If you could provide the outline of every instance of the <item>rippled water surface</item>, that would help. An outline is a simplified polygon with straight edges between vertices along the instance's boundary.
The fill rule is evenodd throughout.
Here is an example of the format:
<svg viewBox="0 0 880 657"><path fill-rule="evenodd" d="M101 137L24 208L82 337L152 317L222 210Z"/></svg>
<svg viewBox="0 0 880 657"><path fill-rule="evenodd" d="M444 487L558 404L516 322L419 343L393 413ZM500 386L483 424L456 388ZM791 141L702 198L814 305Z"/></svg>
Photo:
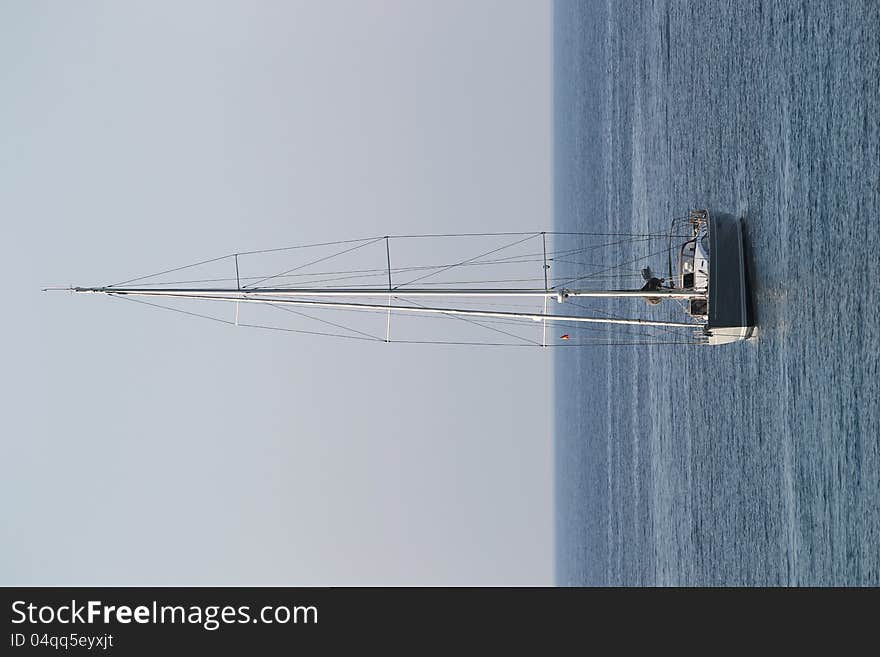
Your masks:
<svg viewBox="0 0 880 657"><path fill-rule="evenodd" d="M574 2L558 0L555 7L556 230L608 229L634 233L667 228L669 219L697 206L744 217L758 333L756 340L726 347L592 347L559 351L557 358L557 576L561 584L880 584L880 127L880 4L873 2Z"/></svg>

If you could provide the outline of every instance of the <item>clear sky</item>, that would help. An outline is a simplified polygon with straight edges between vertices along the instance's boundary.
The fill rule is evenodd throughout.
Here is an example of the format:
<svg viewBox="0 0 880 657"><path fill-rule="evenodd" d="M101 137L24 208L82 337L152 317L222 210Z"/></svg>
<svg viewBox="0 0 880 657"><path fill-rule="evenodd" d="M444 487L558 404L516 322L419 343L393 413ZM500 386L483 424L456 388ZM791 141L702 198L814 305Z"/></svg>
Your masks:
<svg viewBox="0 0 880 657"><path fill-rule="evenodd" d="M238 250L393 233L544 230L551 228L551 5L537 0L399 2L29 2L0 1L0 209L5 277L3 336L0 584L551 584L553 575L552 355L539 349L492 349L370 344L235 329L99 297L39 293L42 285L100 283Z"/></svg>

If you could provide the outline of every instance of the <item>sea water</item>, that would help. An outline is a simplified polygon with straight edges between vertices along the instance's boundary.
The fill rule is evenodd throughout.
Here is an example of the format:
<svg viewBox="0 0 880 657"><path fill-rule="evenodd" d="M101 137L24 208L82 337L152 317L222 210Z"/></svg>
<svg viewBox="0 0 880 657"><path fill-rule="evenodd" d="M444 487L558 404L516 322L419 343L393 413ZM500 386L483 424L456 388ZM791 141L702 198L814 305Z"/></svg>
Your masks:
<svg viewBox="0 0 880 657"><path fill-rule="evenodd" d="M870 0L840 2L612 0L605 2L556 1L555 8L555 218L557 230L666 231L671 218L701 207L743 218L757 330L754 341L719 347L666 345L589 347L558 350L556 360L557 579L560 584L880 585L880 130L880 3Z"/></svg>

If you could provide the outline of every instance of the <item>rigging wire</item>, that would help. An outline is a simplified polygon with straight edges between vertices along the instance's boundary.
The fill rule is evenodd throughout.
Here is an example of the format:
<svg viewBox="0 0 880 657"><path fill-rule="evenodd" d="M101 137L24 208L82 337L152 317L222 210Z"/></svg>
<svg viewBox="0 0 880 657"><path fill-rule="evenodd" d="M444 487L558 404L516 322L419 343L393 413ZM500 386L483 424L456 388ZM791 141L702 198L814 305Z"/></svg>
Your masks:
<svg viewBox="0 0 880 657"><path fill-rule="evenodd" d="M552 235L606 237L632 236L648 238L665 239L669 237L669 233L641 233L580 232L562 231L524 231L520 232L496 232L474 233L448 233L426 234L411 234L389 235L388 237L392 239L444 238L471 237L481 237L537 235L545 234ZM691 237L687 235L683 236L673 235L671 237Z"/></svg>
<svg viewBox="0 0 880 657"><path fill-rule="evenodd" d="M693 345L702 343L695 341L651 341L631 342L617 341L595 342L553 343L545 345L514 334L507 334L524 341L516 343L498 343L467 341L419 340L392 339L387 342L402 344L419 344L481 346L516 347L570 347L593 346L660 345ZM261 324L245 323L238 323L238 327L252 328L326 337L330 337L375 342L385 342L385 340L366 334L366 338L361 336L299 329ZM119 300L127 301L216 322L231 326L237 326L233 321L169 306L132 298L126 296L110 293L110 297ZM340 326L346 330L353 330L348 327ZM483 326L491 330L496 330L491 327ZM303 315L309 317L303 313L294 313ZM498 330L501 334L507 332Z"/></svg>
<svg viewBox="0 0 880 657"><path fill-rule="evenodd" d="M300 311L277 304L266 304L271 307L304 317L309 319L345 330L357 333L371 339L384 342L384 339L372 335L363 331L327 320L316 317Z"/></svg>
<svg viewBox="0 0 880 657"><path fill-rule="evenodd" d="M615 314L589 307L585 305L569 299L565 302L576 306L582 308L598 313L612 319L623 319L623 317ZM690 335L686 332L694 330L689 328L669 327L654 327L659 330L666 333L680 335ZM693 325L694 328L701 328L701 324L695 322Z"/></svg>
<svg viewBox="0 0 880 657"><path fill-rule="evenodd" d="M264 281L279 277L304 268L342 255L365 247L384 239L384 237L379 237L370 241L321 258L278 274L266 277L247 287L252 287Z"/></svg>
<svg viewBox="0 0 880 657"><path fill-rule="evenodd" d="M467 264L491 254L507 249L540 235L540 233L536 233L522 239L498 248L486 252L469 259L467 259L459 263L453 264L443 268L435 272L426 274L422 276L402 284L398 284L394 289L398 289L424 279L444 272L455 267Z"/></svg>
<svg viewBox="0 0 880 657"><path fill-rule="evenodd" d="M265 249L242 251L195 262L154 273L129 279L106 286L115 287L198 266L215 262L238 255L256 255L289 251L320 247L341 245L375 241L383 239L416 239L420 238L517 236L524 235L530 236L541 235L541 232L489 232L485 233L459 233L408 235L393 235L355 239L330 241ZM626 236L636 239L642 239L677 238L690 239L689 235L615 233L591 232L550 231L543 231L547 235L610 237L621 237Z"/></svg>
<svg viewBox="0 0 880 657"><path fill-rule="evenodd" d="M168 306L131 298L116 294L111 293L107 296L113 298L128 301L158 308L191 316L214 321L232 326L237 325L232 321ZM282 331L328 337L334 337L365 341L376 341L372 338L325 332L312 331L257 324L239 323L237 326L242 327Z"/></svg>
<svg viewBox="0 0 880 657"><path fill-rule="evenodd" d="M140 287L151 287L206 283L232 282L237 280L233 277L214 278L167 281L152 283L142 283ZM460 284L474 284L494 282L514 282L543 281L541 277L529 278L485 279L458 281L426 282L425 286ZM387 270L380 273L346 276L337 278L319 279L296 282L297 288L324 282L335 282L347 280L370 279L387 275ZM617 274L589 276L590 280L614 280L620 278L641 278L641 274L634 273L628 274ZM283 284L257 288L253 287L242 289L274 290L284 288ZM362 284L352 284L347 287L367 287L376 284L364 283ZM560 280L567 280L567 277L559 276L550 278L551 281ZM241 281L260 278L260 275L250 277L241 277ZM317 274L299 274L294 276L305 276ZM530 262L541 262L537 260ZM388 292L384 287L383 291Z"/></svg>
<svg viewBox="0 0 880 657"><path fill-rule="evenodd" d="M630 261L628 261L619 265L605 269L583 276L568 279L565 284L589 279L596 274L600 274L622 268L639 262L666 252L668 249L661 249L661 250L653 252Z"/></svg>
<svg viewBox="0 0 880 657"><path fill-rule="evenodd" d="M155 273L112 284L107 287L112 287L119 286L138 281L181 270L215 262L228 258L232 258L236 255L251 255L293 250L325 246L330 246L365 241L373 238L367 238L356 240L342 240L336 241L267 249L238 252L217 257L181 266Z"/></svg>
<svg viewBox="0 0 880 657"><path fill-rule="evenodd" d="M467 317L456 315L442 315L445 317L452 319L462 320L489 330L504 334L530 343L534 345L540 346L540 343L516 334L493 327ZM394 297L400 300L424 308L428 307L412 300L400 297Z"/></svg>
<svg viewBox="0 0 880 657"><path fill-rule="evenodd" d="M571 348L593 346L642 346L665 345L674 345L703 346L698 342L677 341L657 342L611 342L589 343L549 343L543 346L539 343L533 344L513 343L493 343L457 341L423 340L390 340L391 343L402 344L445 345L456 345L490 347L551 348Z"/></svg>
<svg viewBox="0 0 880 657"><path fill-rule="evenodd" d="M495 264L520 264L543 261L540 253L526 253L488 260L482 260L466 263L443 263L435 265L427 265L393 268L392 273L397 274L414 271L422 271L457 266L479 266ZM363 240L345 240L347 241L306 245L302 247L289 247L259 251L241 252L198 262L113 284L107 287L115 287L206 264L237 256L320 246L341 243L349 243ZM150 286L232 281L238 280L266 280L280 275L259 275L235 278L230 277L168 281L140 284ZM279 276L287 278L296 278L306 276L349 274L380 274L384 276L387 272L387 268L339 270L322 272L287 273ZM622 241L599 245L548 252L548 261L567 262L558 256L571 256L605 246L611 246L628 242ZM583 266L606 266L593 263L576 263Z"/></svg>
<svg viewBox="0 0 880 657"><path fill-rule="evenodd" d="M127 280L109 285L108 287L114 287L123 285L174 272L214 262L233 257L233 254L230 254L198 262L191 264L178 267L153 274Z"/></svg>

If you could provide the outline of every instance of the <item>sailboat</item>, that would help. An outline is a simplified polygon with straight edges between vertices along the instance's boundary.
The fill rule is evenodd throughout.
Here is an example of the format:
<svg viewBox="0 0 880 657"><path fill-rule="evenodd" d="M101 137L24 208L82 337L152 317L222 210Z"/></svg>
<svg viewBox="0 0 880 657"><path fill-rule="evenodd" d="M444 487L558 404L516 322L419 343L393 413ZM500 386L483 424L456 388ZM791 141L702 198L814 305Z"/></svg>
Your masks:
<svg viewBox="0 0 880 657"><path fill-rule="evenodd" d="M694 210L674 220L666 233L646 234L537 232L529 233L471 233L420 235L393 235L232 253L108 285L62 287L77 294L105 295L234 325L393 343L426 343L552 347L604 344L726 344L750 338L753 331L749 315L741 223L737 218L710 215L707 210ZM641 285L607 287L607 282L632 282L634 266L665 251L668 269L659 277L650 266L640 269ZM242 320L243 308L280 310L301 323L292 327L261 319ZM194 304L234 306L232 318L192 311ZM583 261L583 257L610 251L625 260L622 264ZM426 331L421 324L413 334L412 319L457 320ZM208 267L225 267L219 275L197 274L181 281L181 272L193 273ZM632 312L632 302L642 300L650 315ZM615 304L610 313L585 304L600 302ZM366 325L353 326L351 320L369 318ZM367 254L373 260L352 262L352 258ZM250 274L242 273L245 261ZM399 331L399 323L411 324Z"/></svg>

